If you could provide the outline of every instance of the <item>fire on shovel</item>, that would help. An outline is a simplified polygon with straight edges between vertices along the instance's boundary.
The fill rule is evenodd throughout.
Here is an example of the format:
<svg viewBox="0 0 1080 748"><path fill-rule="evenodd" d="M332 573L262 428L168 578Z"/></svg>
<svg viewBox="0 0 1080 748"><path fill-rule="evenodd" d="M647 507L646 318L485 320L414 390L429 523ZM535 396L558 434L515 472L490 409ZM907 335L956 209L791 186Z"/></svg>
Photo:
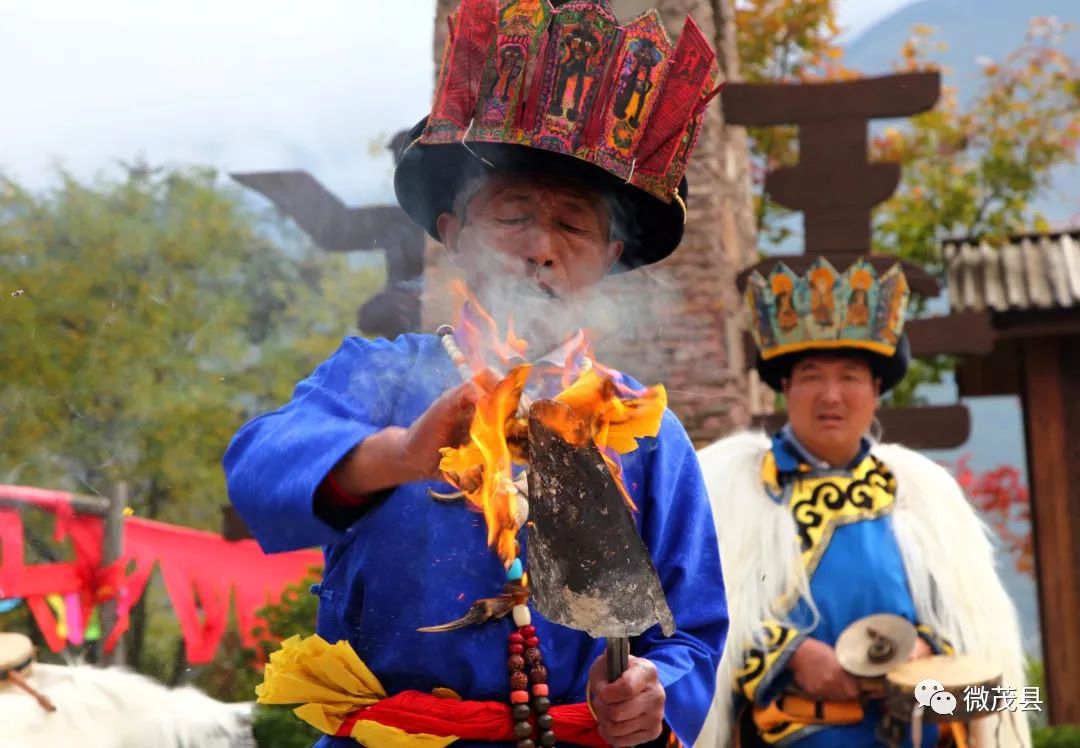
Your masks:
<svg viewBox="0 0 1080 748"><path fill-rule="evenodd" d="M536 610L553 622L582 631L594 638L606 638L607 675L610 683L618 679L628 667L629 639L659 623L665 636L672 636L676 626L652 561L618 485L589 434L587 423L566 405L548 399L533 404L529 412L529 461L528 480L530 511L527 551L530 594Z"/></svg>

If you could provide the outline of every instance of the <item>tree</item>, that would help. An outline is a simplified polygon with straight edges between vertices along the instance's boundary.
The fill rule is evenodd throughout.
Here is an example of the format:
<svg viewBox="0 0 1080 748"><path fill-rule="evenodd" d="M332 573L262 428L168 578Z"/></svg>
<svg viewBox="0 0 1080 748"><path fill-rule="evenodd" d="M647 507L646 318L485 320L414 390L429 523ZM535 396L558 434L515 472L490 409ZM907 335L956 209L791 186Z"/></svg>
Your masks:
<svg viewBox="0 0 1080 748"><path fill-rule="evenodd" d="M62 174L60 187L48 195L33 195L9 181L0 182L0 277L6 290L4 324L0 329L0 363L5 373L0 392L8 407L0 415L0 464L9 480L102 493L118 481L128 481L136 514L202 527L215 527L225 491L219 457L234 430L254 413L285 401L293 384L331 351L346 331L356 297L368 291L377 279L369 273L345 274L342 259L315 253L284 230L279 243L260 230L257 219L207 171L159 173L132 168L123 180L86 185Z"/></svg>
<svg viewBox="0 0 1080 748"><path fill-rule="evenodd" d="M904 169L900 189L876 212L875 239L881 249L940 271L939 243L948 236L980 236L994 243L1016 233L1048 230L1046 219L1033 209L1033 204L1049 190L1055 167L1076 161L1080 127L1080 64L1061 51L1064 36L1072 30L1056 20L1035 18L1024 43L999 61L983 60L978 89L968 104L961 104L955 87L945 85L941 102L931 111L914 117L907 128L889 128L871 142L872 155L877 159L898 161ZM919 28L901 51L900 70L915 70L927 67L926 53L931 41L931 29Z"/></svg>
<svg viewBox="0 0 1080 748"><path fill-rule="evenodd" d="M1045 228L1045 220L1030 207L1049 187L1054 167L1075 162L1080 131L1080 65L1061 51L1070 27L1054 19L1034 18L1025 43L998 61L984 60L977 93L962 106L954 86L945 85L940 103L932 111L912 118L904 126L888 128L871 142L871 154L874 159L898 161L903 167L902 182L896 194L876 211L874 247L939 270L938 243L947 236L959 234L1000 238L1011 233ZM805 81L850 79L860 74L844 66L833 0L746 0L738 9L739 50L744 76L749 81ZM787 211L770 202L763 190L764 172L794 162L798 155L794 127L751 128L750 139L758 195L757 219L767 246L784 240L792 233L784 221ZM914 27L912 36L898 52L898 71L929 69L928 55L935 45L930 27Z"/></svg>
<svg viewBox="0 0 1080 748"><path fill-rule="evenodd" d="M998 62L983 61L978 89L967 105L960 103L956 87L944 85L942 99L934 110L914 117L905 128L888 128L871 142L872 157L900 162L904 172L899 190L876 211L874 237L876 248L945 274L938 246L949 236L980 237L995 246L1013 234L1047 230L1047 220L1032 207L1048 191L1055 168L1076 161L1080 124L1080 65L1061 51L1063 38L1071 30L1054 19L1033 19L1025 42ZM890 396L894 403L918 402L917 389L921 383L942 381L943 375L955 367L950 356L915 362L910 376ZM927 68L926 57L932 43L932 30L918 26L901 51L900 71ZM925 308L919 299L914 310L918 314Z"/></svg>
<svg viewBox="0 0 1080 748"><path fill-rule="evenodd" d="M0 180L0 368L0 403L0 478L6 481L90 493L108 493L120 480L129 484L131 509L139 516L216 530L226 497L220 458L232 434L247 418L285 402L294 384L334 350L347 330L357 301L377 288L380 279L370 271L348 273L344 258L317 253L288 226L260 218L241 202L238 191L221 186L212 170L160 171L136 164L119 178L83 183L61 172L55 190L34 194L7 179ZM132 653L138 666L145 632L140 607L133 617Z"/></svg>

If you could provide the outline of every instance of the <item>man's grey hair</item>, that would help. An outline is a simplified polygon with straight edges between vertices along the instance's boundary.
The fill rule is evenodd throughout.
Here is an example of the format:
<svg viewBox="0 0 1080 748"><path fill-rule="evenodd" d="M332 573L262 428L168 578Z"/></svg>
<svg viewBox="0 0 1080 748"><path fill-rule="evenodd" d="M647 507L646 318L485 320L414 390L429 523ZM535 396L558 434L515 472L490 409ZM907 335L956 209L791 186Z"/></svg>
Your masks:
<svg viewBox="0 0 1080 748"><path fill-rule="evenodd" d="M638 234L632 211L627 200L610 189L600 189L580 183L574 180L543 176L538 178L547 181L564 182L571 185L581 187L598 194L605 207L608 220L608 242L619 241L626 243L634 242ZM470 178L458 191L452 205L453 215L464 225L467 220L467 209L470 202L491 178L487 173Z"/></svg>

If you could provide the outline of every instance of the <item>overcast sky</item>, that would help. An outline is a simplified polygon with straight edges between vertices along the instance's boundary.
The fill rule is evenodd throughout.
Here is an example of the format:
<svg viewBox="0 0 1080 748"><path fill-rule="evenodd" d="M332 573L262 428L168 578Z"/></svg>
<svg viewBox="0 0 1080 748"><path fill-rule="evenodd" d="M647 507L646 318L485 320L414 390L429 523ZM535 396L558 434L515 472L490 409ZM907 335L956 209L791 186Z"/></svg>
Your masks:
<svg viewBox="0 0 1080 748"><path fill-rule="evenodd" d="M34 188L48 185L55 162L84 177L141 154L152 163L207 163L226 171L302 168L310 171L351 204L391 198L389 156L370 146L422 117L429 103L432 85L431 40L434 0L93 0L0 0L0 70L5 71L0 122L0 170ZM852 35L913 0L839 0L841 23Z"/></svg>

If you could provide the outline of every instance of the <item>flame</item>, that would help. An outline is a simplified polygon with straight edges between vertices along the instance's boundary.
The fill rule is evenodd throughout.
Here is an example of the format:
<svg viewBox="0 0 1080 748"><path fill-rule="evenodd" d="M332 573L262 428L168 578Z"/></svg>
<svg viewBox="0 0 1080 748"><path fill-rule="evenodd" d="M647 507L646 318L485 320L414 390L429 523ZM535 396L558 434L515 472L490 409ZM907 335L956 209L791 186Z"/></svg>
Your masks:
<svg viewBox="0 0 1080 748"><path fill-rule="evenodd" d="M488 364L484 357L485 352L496 354L503 369L509 369L513 364L524 361L529 343L515 334L513 317L507 320L507 330L505 338L500 337L498 324L467 289L463 282L456 279L453 283L453 291L457 299L456 329L460 334L460 339L464 344L462 350L471 369L476 372L486 369Z"/></svg>
<svg viewBox="0 0 1080 748"><path fill-rule="evenodd" d="M637 439L656 436L667 404L666 392L662 384L652 387L628 397L614 378L593 367L583 373L574 383L555 398L592 423L594 440L599 448L608 447L621 455L637 449Z"/></svg>
<svg viewBox="0 0 1080 748"><path fill-rule="evenodd" d="M487 541L508 566L517 557L516 536L517 529L512 502L516 501L517 488L513 486L511 452L507 442L507 423L516 411L530 370L529 366L515 367L486 397L478 401L469 434L469 441L461 448L443 448L440 469L459 488L463 490L469 503L484 514L488 530ZM462 477L473 473L479 465L479 485L471 488Z"/></svg>
<svg viewBox="0 0 1080 748"><path fill-rule="evenodd" d="M477 404L467 442L459 447L443 448L440 469L446 479L462 491L471 507L485 514L487 540L508 569L519 552L516 536L519 529L515 516L519 497L513 482L513 466L528 464L528 402L521 397L534 366L516 364ZM637 510L624 484L618 455L636 451L640 438L657 436L668 400L663 385L637 390L627 385L617 373L596 363L584 334L580 334L568 344L566 362L560 374L561 392L553 399L568 407L573 417L564 408L547 408L545 423L569 443L580 446L591 440L599 449L629 508ZM471 370L478 374L490 371L485 355L494 354L506 368L524 358L529 344L515 334L512 320L508 320L506 337L500 337L498 325L461 283L455 286L463 301L455 337L462 343L462 351Z"/></svg>
<svg viewBox="0 0 1080 748"><path fill-rule="evenodd" d="M580 331L568 347L563 367L562 384L563 390L573 386L575 380L579 375L593 366L593 356L585 333Z"/></svg>

